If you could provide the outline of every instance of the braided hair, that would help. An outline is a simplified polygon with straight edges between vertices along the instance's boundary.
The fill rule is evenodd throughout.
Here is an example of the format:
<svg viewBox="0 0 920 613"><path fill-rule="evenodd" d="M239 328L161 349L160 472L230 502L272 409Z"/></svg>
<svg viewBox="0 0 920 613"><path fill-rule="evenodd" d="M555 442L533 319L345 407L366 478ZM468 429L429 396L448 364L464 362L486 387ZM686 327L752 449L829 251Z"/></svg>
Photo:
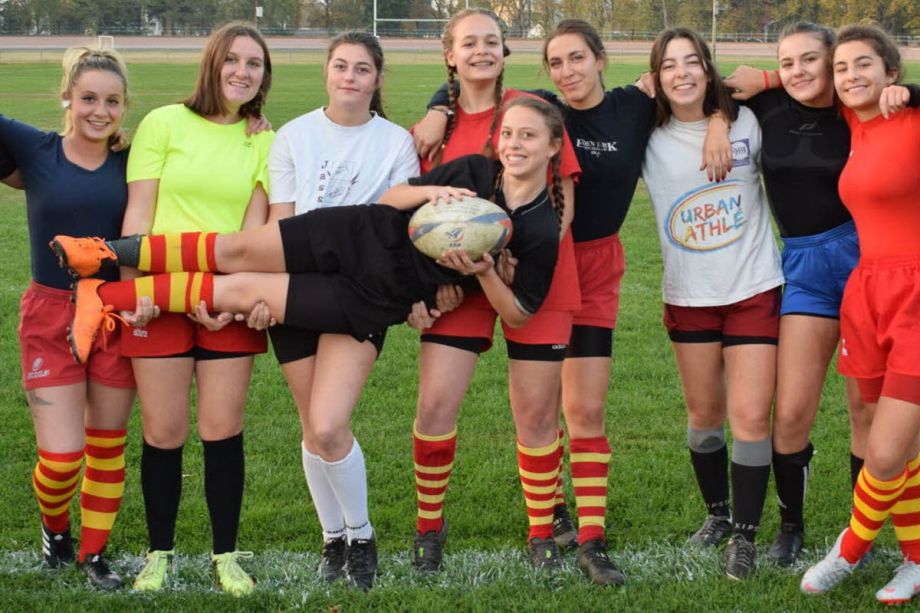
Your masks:
<svg viewBox="0 0 920 613"><path fill-rule="evenodd" d="M456 126L456 113L458 105L458 98L456 84L457 67L449 65L446 53L452 49L454 42L454 30L457 24L467 17L474 15L483 15L494 21L500 30L504 58L511 54L505 40L505 34L500 21L492 11L482 8L468 8L453 15L445 26L442 36L442 44L445 54L445 63L447 71L448 91L448 120L441 146L433 159L433 166L441 165L444 150ZM495 83L493 116L490 124L487 138L481 151L482 156L494 157L493 135L498 126L502 96L504 65Z"/></svg>
<svg viewBox="0 0 920 613"><path fill-rule="evenodd" d="M557 108L544 100L527 96L520 96L507 102L502 109L503 114L510 108L523 107L533 111L542 117L548 129L551 141L557 141L562 142L565 133L563 117ZM561 164L562 148L550 159L551 182L549 190L549 197L558 222L561 224L565 203L564 194L562 189ZM503 169L497 174L493 187L492 199L502 184Z"/></svg>

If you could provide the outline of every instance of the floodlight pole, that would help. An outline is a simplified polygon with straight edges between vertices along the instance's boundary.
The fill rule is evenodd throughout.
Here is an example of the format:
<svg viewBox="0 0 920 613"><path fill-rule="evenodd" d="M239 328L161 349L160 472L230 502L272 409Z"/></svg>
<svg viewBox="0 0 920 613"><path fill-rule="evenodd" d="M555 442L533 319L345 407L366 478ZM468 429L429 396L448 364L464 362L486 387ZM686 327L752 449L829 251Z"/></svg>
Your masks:
<svg viewBox="0 0 920 613"><path fill-rule="evenodd" d="M373 0L373 22L372 33L375 38L377 38L377 0Z"/></svg>
<svg viewBox="0 0 920 613"><path fill-rule="evenodd" d="M713 0L712 9L712 21L711 44L713 61L715 61L716 55L717 22L717 17L719 13L719 0Z"/></svg>

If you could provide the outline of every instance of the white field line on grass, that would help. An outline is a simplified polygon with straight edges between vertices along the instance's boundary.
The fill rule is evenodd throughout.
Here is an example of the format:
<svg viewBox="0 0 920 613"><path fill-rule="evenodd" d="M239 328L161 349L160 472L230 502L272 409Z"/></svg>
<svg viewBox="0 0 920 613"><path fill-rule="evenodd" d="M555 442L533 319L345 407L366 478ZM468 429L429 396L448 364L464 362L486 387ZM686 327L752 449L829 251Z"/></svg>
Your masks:
<svg viewBox="0 0 920 613"><path fill-rule="evenodd" d="M492 551L469 550L445 554L445 570L432 576L420 576L410 565L408 552L381 554L379 575L374 590L404 591L415 588L474 588L497 584L512 584L517 588L561 588L568 584L586 581L576 567L574 552L566 554L564 568L556 572L536 571L531 567L523 549L504 549ZM611 552L611 556L624 571L629 585L657 585L676 582L693 582L723 576L721 549L704 550L693 546L649 543L644 547ZM257 580L257 589L283 593L296 600L335 589L322 581L317 573L318 553L272 551L256 555L242 564ZM209 557L203 555L177 555L167 589L186 592L215 592ZM40 552L36 551L16 551L0 552L0 574L13 575L48 572L59 572L63 590L93 591L83 576L75 571L51 571L42 568ZM823 547L811 549L795 567L780 570L766 562L766 547L758 547L758 568L788 574L791 581L820 558L832 543L828 542ZM130 580L141 570L145 558L137 555L124 555L110 560L112 568ZM887 549L873 553L873 563L893 567L900 561L900 553Z"/></svg>

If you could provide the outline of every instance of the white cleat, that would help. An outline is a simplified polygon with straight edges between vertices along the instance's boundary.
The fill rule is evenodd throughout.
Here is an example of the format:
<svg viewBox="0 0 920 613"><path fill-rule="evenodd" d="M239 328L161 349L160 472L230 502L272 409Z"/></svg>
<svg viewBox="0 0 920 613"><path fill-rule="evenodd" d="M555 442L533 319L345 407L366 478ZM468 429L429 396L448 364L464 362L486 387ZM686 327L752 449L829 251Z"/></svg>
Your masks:
<svg viewBox="0 0 920 613"><path fill-rule="evenodd" d="M838 537L833 547L822 560L807 570L801 581L801 591L810 594L823 594L834 588L842 581L852 574L858 563L850 563L840 555L840 545L845 532L846 528Z"/></svg>
<svg viewBox="0 0 920 613"><path fill-rule="evenodd" d="M909 603L914 596L920 593L920 565L905 559L903 563L896 569L894 577L882 588L876 592L876 599L883 604L893 605Z"/></svg>

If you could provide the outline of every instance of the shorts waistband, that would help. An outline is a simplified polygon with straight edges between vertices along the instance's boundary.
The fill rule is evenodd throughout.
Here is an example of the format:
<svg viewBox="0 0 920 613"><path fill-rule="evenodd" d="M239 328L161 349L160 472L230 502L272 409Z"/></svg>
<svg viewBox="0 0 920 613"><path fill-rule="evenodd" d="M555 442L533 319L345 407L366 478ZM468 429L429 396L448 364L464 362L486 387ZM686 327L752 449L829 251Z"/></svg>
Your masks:
<svg viewBox="0 0 920 613"><path fill-rule="evenodd" d="M861 257L857 265L858 268L869 269L883 269L920 266L920 254L914 255L872 257Z"/></svg>
<svg viewBox="0 0 920 613"><path fill-rule="evenodd" d="M577 250L585 249L607 245L607 244L619 242L619 237L618 233L595 239L584 241L579 241L574 243Z"/></svg>
<svg viewBox="0 0 920 613"><path fill-rule="evenodd" d="M27 290L38 295L51 298L64 298L68 300L72 297L73 293L72 289L61 289L43 285L31 279Z"/></svg>
<svg viewBox="0 0 920 613"><path fill-rule="evenodd" d="M825 243L832 242L849 235L856 233L855 223L852 220L845 223L820 233L806 236L788 237L782 238L784 247L794 249L819 246Z"/></svg>

